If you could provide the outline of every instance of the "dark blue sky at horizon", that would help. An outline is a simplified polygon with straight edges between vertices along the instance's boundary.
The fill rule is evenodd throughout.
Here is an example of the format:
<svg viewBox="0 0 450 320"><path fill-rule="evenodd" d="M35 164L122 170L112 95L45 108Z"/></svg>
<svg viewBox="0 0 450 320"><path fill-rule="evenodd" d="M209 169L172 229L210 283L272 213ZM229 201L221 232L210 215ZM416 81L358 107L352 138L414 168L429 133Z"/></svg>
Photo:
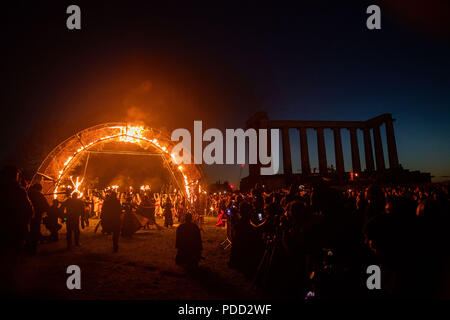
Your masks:
<svg viewBox="0 0 450 320"><path fill-rule="evenodd" d="M150 2L128 2L108 4L80 4L83 16L82 30L78 34L65 30L65 4L46 4L29 11L24 9L29 5L22 1L11 9L4 31L8 43L4 77L5 105L15 105L5 112L2 143L6 147L1 158L8 156L43 124L58 124L45 130L60 140L89 125L122 119L127 108L134 104L158 123L167 123L168 128L181 126L191 129L193 120L204 120L204 127L232 128L244 126L247 118L256 111L265 110L271 119L328 120L365 120L384 113L391 113L396 120L394 124L400 163L407 169L430 172L440 180L450 176L450 44L447 19L441 17L449 5L411 1L395 6L379 0L382 13L382 30L369 31L365 25L367 4L360 2L322 2L291 7L250 4L232 4L220 8L213 5L193 7L160 7ZM205 168L209 180L229 180L236 184L241 170L235 166ZM146 81L151 82L151 94L137 97L127 104L129 93ZM292 132L294 173L299 170L298 139ZM343 131L343 139L346 170L351 165L348 133ZM329 164L334 164L331 130L325 132ZM317 167L314 133L309 134L312 167ZM359 139L362 164L364 168L362 135ZM5 132L12 132L13 139L5 139Z"/></svg>

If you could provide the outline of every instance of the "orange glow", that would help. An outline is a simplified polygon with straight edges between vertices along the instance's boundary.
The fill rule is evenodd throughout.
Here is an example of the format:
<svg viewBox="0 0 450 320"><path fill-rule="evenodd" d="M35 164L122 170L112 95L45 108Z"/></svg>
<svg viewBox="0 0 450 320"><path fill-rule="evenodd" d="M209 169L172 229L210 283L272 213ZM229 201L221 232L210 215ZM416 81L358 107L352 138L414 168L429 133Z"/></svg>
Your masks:
<svg viewBox="0 0 450 320"><path fill-rule="evenodd" d="M175 155L169 153L168 146L164 145L156 138L150 139L145 136L146 132L149 131L142 126L135 126L123 125L121 126L114 126L109 128L113 129L117 129L120 131L116 134L103 136L89 143L84 145L79 148L63 162L63 169L58 171L57 181L54 190L55 195L53 196L56 198L61 179L70 167L76 156L85 151L90 147L98 143L110 140L116 140L121 142L139 144L143 142L147 142L157 149L161 154L165 155L180 172L183 177L184 186L188 198L191 198L192 190L195 181L191 181L186 174L182 172L183 167L176 164L175 159ZM83 183L84 177L82 178L77 177L75 182L70 176L74 189L72 193L79 192L81 197L82 194L79 190L80 185Z"/></svg>
<svg viewBox="0 0 450 320"><path fill-rule="evenodd" d="M76 181L74 182L72 177L71 175L70 179L74 187L74 189L71 193L71 195L76 192L80 195L78 196L81 197L83 196L83 194L79 189L84 180L84 178L81 179L81 181L79 181L79 177L76 177Z"/></svg>

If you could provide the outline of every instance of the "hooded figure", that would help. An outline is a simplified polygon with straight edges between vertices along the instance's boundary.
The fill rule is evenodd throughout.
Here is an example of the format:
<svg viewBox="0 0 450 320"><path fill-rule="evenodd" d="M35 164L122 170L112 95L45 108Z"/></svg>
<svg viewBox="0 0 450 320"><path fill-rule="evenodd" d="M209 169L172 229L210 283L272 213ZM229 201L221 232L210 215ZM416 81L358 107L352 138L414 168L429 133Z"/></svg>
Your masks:
<svg viewBox="0 0 450 320"><path fill-rule="evenodd" d="M193 269L197 268L199 260L201 259L202 243L201 237L200 230L197 225L192 222L192 215L188 213L185 218L185 223L183 223L177 228L176 235L176 247L178 251L176 258L176 264L185 267L189 269Z"/></svg>
<svg viewBox="0 0 450 320"><path fill-rule="evenodd" d="M123 204L124 212L123 221L122 232L122 236L127 237L132 237L132 236L141 226L133 210L134 205L131 201L131 198L127 198L125 203Z"/></svg>
<svg viewBox="0 0 450 320"><path fill-rule="evenodd" d="M167 227L171 227L173 226L173 222L172 213L173 206L169 198L164 205L164 218L165 218L164 222L164 226Z"/></svg>
<svg viewBox="0 0 450 320"><path fill-rule="evenodd" d="M114 252L118 252L118 243L121 226L121 219L122 207L119 201L115 192L113 192L107 196L103 204L101 213L102 225L102 229L107 233L113 233L113 248Z"/></svg>

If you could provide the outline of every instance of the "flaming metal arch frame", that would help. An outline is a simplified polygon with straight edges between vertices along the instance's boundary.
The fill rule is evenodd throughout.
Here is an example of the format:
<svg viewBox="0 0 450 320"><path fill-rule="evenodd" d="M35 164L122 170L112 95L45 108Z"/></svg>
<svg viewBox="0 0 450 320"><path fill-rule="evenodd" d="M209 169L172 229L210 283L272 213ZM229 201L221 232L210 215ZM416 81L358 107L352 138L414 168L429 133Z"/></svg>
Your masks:
<svg viewBox="0 0 450 320"><path fill-rule="evenodd" d="M174 158L170 152L175 144L168 135L154 128L122 122L112 122L93 126L83 130L70 137L58 145L51 151L40 165L32 179L31 184L37 183L41 183L44 194L54 194L70 169L76 164L78 159L92 148L100 143L114 141L126 142L136 144L145 149L142 144L155 149L161 154L165 164L178 186L184 186L184 188L179 187L187 198L193 198L191 197L204 183L204 176L200 167L195 164L185 164L179 165L175 163ZM133 134L137 128L141 128L139 134Z"/></svg>

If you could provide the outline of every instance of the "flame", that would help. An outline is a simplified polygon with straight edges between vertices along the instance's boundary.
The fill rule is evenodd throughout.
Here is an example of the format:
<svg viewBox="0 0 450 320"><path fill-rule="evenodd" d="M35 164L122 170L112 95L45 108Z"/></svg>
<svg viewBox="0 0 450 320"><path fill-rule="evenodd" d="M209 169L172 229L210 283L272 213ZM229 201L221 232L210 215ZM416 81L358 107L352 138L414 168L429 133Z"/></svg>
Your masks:
<svg viewBox="0 0 450 320"><path fill-rule="evenodd" d="M79 194L79 198L80 198L84 195L82 194L84 193L80 192L79 188L83 182L84 180L84 178L81 179L81 181L79 181L79 177L76 177L76 181L74 183L72 176L70 176L70 179L74 187L74 189L71 193L71 195L76 192Z"/></svg>
<svg viewBox="0 0 450 320"><path fill-rule="evenodd" d="M121 136L119 139L119 141L135 143L137 143L142 139L144 138L143 133L144 135L144 127L142 126L127 126L125 127L121 127Z"/></svg>
<svg viewBox="0 0 450 320"><path fill-rule="evenodd" d="M119 129L120 133L116 135L105 136L94 141L79 148L73 155L68 157L63 166L63 169L58 172L58 182L55 188L54 195L56 199L59 186L59 182L61 178L73 159L81 152L87 149L91 146L99 142L112 139L117 139L122 142L137 143L144 141L151 143L154 146L162 153L170 155L170 158L175 166L177 165L175 154L169 154L168 148L160 143L156 138L150 139L146 138L144 134L146 130L143 126L130 126L111 127L114 129ZM177 166L183 177L187 196L191 199L191 191L189 185L191 184L188 180L188 178L185 174L181 172L183 166ZM80 198L83 194L78 189L84 179L84 177L80 182L78 176L76 182L72 181L72 183L75 187L73 193L76 191L80 193ZM118 186L111 186L114 188L117 190ZM72 177L70 177L71 181Z"/></svg>

